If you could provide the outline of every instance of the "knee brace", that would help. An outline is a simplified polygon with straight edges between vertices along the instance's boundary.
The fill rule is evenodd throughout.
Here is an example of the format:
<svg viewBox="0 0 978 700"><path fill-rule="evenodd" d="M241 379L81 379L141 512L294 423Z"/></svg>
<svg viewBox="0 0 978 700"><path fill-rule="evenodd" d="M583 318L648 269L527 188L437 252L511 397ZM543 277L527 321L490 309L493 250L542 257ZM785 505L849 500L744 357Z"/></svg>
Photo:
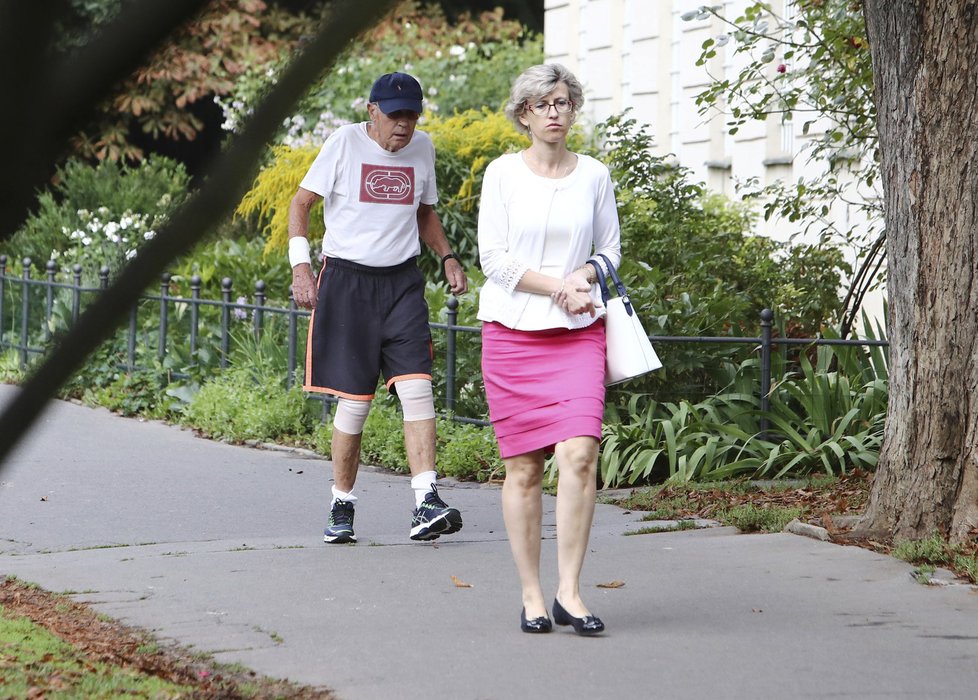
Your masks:
<svg viewBox="0 0 978 700"><path fill-rule="evenodd" d="M355 400L340 397L334 414L333 426L344 433L355 435L361 434L371 406L371 400Z"/></svg>
<svg viewBox="0 0 978 700"><path fill-rule="evenodd" d="M435 418L435 414L431 381L427 379L409 379L395 382L396 393L401 403L404 421L417 421Z"/></svg>

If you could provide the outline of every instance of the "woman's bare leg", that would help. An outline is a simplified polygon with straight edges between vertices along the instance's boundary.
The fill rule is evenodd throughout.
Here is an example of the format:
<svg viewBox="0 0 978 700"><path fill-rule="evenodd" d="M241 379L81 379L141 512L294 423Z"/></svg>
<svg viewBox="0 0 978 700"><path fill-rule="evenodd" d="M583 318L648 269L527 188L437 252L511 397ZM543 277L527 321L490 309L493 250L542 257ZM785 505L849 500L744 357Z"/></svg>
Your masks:
<svg viewBox="0 0 978 700"><path fill-rule="evenodd" d="M559 579L557 597L567 612L576 617L581 617L591 614L580 597L580 576L589 539L596 499L596 474L598 454L598 441L592 437L577 437L557 444L555 450L559 476L558 481L556 515L558 550L558 569Z"/></svg>
<svg viewBox="0 0 978 700"><path fill-rule="evenodd" d="M513 556L519 575L522 591L522 600L528 620L546 615L547 608L540 581L540 565L542 510L542 480L544 468L544 458L542 450L504 459L506 475L502 491L503 516Z"/></svg>

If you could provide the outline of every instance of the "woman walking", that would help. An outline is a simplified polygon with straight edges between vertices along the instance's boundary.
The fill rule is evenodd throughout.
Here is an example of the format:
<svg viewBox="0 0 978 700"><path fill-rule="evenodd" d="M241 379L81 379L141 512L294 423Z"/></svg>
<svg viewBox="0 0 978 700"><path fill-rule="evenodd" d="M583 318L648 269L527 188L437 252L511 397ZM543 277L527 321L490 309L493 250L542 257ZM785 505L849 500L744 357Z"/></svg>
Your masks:
<svg viewBox="0 0 978 700"><path fill-rule="evenodd" d="M530 136L531 144L524 151L500 156L486 169L481 197L478 235L481 264L487 280L481 292L478 317L483 323L483 371L491 418L506 470L502 499L504 518L522 589L521 630L530 633L545 633L553 629L540 579L542 483L546 455L554 453L559 473L556 507L559 581L551 609L556 625L570 625L581 636L602 633L605 624L589 610L580 595L580 578L595 506L597 459L605 397L604 378L605 353L604 312L594 285L602 271L588 261L594 253L604 253L616 267L620 261L620 237L616 203L609 171L599 160L569 151L566 138L584 99L580 82L561 64L532 66L515 80L505 112L518 130Z"/></svg>

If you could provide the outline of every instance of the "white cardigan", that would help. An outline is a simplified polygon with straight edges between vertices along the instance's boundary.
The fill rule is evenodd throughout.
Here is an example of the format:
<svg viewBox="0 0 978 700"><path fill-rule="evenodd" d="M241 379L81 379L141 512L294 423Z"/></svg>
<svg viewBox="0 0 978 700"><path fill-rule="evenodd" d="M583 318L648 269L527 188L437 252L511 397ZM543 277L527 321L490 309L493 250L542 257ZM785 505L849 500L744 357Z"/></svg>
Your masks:
<svg viewBox="0 0 978 700"><path fill-rule="evenodd" d="M576 169L565 178L551 179L535 175L525 163L520 153L502 155L487 167L483 180L478 227L478 239L481 267L487 278L481 291L478 318L483 321L493 321L514 329L521 319L533 294L515 290L516 286L527 270L539 270L542 264L545 238L548 230L569 233L568 255L564 267L564 276L582 265L595 253L604 253L617 268L620 262L620 228L613 186L607 166L591 157L579 154ZM601 307L594 319L588 314L564 314L567 329L589 326L605 313ZM591 292L596 302L601 302L596 285Z"/></svg>

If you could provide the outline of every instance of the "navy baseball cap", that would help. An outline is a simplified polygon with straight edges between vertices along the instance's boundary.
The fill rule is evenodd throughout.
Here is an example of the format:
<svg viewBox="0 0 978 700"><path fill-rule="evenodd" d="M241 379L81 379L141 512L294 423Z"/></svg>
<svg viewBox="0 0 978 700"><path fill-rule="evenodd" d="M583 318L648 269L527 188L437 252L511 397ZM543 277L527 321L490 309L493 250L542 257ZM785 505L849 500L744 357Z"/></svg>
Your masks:
<svg viewBox="0 0 978 700"><path fill-rule="evenodd" d="M413 77L404 73L395 72L383 75L376 80L370 92L369 101L378 105L383 113L388 114L402 110L407 110L421 114L422 110L423 93L420 83Z"/></svg>

